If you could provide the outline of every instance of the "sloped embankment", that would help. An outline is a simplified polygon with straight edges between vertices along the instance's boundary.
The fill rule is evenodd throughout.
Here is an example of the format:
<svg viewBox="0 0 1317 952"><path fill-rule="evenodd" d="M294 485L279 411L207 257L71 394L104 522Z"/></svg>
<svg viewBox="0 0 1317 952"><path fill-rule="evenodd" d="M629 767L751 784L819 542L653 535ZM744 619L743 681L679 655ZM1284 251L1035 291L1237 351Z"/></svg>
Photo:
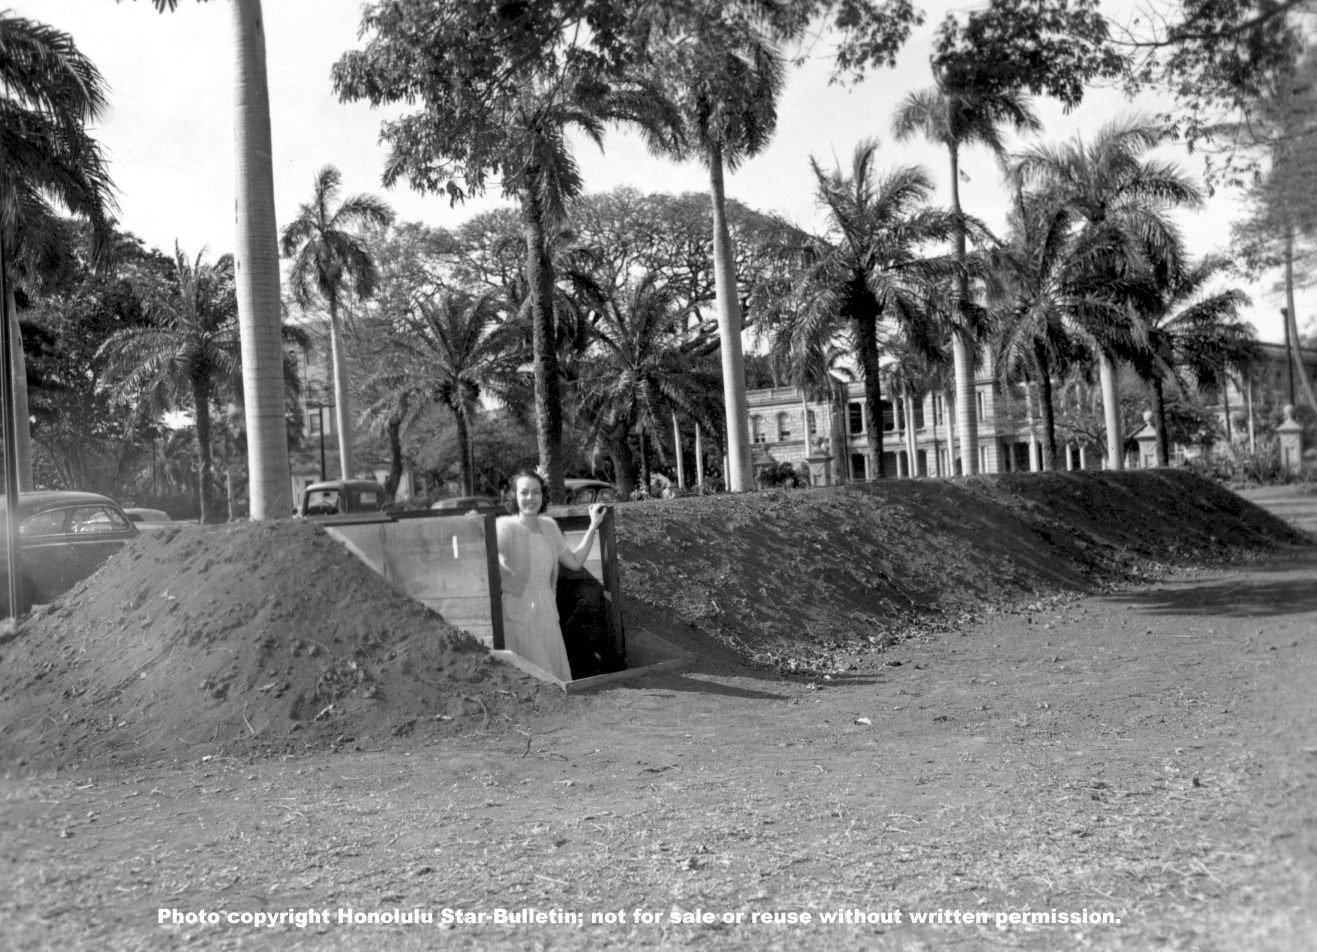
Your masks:
<svg viewBox="0 0 1317 952"><path fill-rule="evenodd" d="M768 491L736 497L701 497L627 505L620 516L619 545L628 609L676 640L696 629L753 660L787 670L845 665L909 632L945 627L963 613L1003 609L1046 594L1093 590L1157 573L1159 565L1215 562L1279 545L1310 544L1310 539L1221 486L1182 470L1106 473L1015 474L960 480L904 480L807 491ZM663 626L655 620L666 616L685 624Z"/></svg>
<svg viewBox="0 0 1317 952"><path fill-rule="evenodd" d="M176 529L139 539L0 645L0 763L57 762L104 756L155 759L243 749L298 751L310 747L392 743L392 737L524 725L575 702L491 658L483 648L389 586L313 524L285 522ZM625 615L694 650L708 669L747 660L792 671L881 663L881 649L906 636L949 626L964 613L1003 608L1049 593L1091 590L1154 572L1157 564L1219 561L1256 550L1312 541L1236 495L1185 472L1025 475L950 481L923 480L808 491L775 492L626 504L618 509Z"/></svg>
<svg viewBox="0 0 1317 952"><path fill-rule="evenodd" d="M0 647L0 760L64 761L93 755L184 756L199 745L203 753L251 746L277 751L364 744L417 732L446 733L500 722L563 704L560 694L493 660L484 647L413 600L397 593L313 523L291 522L179 528L137 539Z"/></svg>

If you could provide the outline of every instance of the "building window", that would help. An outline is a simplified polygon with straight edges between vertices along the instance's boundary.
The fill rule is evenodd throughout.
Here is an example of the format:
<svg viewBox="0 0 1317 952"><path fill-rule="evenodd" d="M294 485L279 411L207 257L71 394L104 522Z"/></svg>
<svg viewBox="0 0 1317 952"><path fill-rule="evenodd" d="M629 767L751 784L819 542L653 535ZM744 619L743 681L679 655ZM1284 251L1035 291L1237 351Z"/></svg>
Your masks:
<svg viewBox="0 0 1317 952"><path fill-rule="evenodd" d="M753 443L761 443L765 442L765 435L763 429L763 418L757 415L751 416L751 434Z"/></svg>
<svg viewBox="0 0 1317 952"><path fill-rule="evenodd" d="M865 432L864 417L862 404L858 402L850 402L848 405L848 421L850 434L855 435L860 435Z"/></svg>
<svg viewBox="0 0 1317 952"><path fill-rule="evenodd" d="M912 401L914 420L914 429L919 430L924 429L925 425L924 407L922 399Z"/></svg>
<svg viewBox="0 0 1317 952"><path fill-rule="evenodd" d="M791 431L789 425L789 417L787 413L783 412L779 412L776 417L777 429L777 438L779 442L788 441L791 437Z"/></svg>
<svg viewBox="0 0 1317 952"><path fill-rule="evenodd" d="M988 473L988 447L985 445L979 445L979 471L982 473Z"/></svg>
<svg viewBox="0 0 1317 952"><path fill-rule="evenodd" d="M984 391L976 391L976 422L981 424L984 420L986 415L985 410L985 398Z"/></svg>
<svg viewBox="0 0 1317 952"><path fill-rule="evenodd" d="M851 463L852 475L854 479L859 480L867 479L867 458L865 454L859 453L853 453L851 456Z"/></svg>
<svg viewBox="0 0 1317 952"><path fill-rule="evenodd" d="M896 419L893 404L885 400L880 400L880 404L882 416L882 430L884 433L893 431L896 427Z"/></svg>
<svg viewBox="0 0 1317 952"><path fill-rule="evenodd" d="M933 422L935 426L943 424L943 402L939 395L933 394L932 399Z"/></svg>
<svg viewBox="0 0 1317 952"><path fill-rule="evenodd" d="M811 410L807 410L808 430L809 435L812 436L816 435L818 431L817 426L817 419L815 411Z"/></svg>

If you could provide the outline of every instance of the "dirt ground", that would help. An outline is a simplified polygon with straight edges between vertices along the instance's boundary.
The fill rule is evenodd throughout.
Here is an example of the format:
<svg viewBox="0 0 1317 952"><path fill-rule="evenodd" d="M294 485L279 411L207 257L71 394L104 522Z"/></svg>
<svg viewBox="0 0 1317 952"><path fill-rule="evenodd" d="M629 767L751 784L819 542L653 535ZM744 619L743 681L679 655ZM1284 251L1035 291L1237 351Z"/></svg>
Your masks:
<svg viewBox="0 0 1317 952"><path fill-rule="evenodd" d="M1177 475L913 481L865 490L639 504L619 512L628 626L643 624L698 651L695 666L577 698L552 694L374 586L309 527L239 530L142 544L0 647L0 945L20 949L432 948L566 949L648 947L898 949L1309 949L1317 946L1317 593L1312 541L1210 484ZM241 538L254 545L270 585L291 551L326 561L328 609L296 604L275 618L255 575L216 557ZM171 610L159 591L208 562L234 566L227 582L168 589L184 606ZM182 669L232 653L227 691ZM551 921L509 925L443 919L529 909ZM349 921L415 913L433 922ZM312 655L308 616L323 634L339 623ZM87 603L119 592L113 612ZM315 722L321 700L344 710ZM157 586L129 611L145 579ZM287 681L283 697L251 706Z"/></svg>

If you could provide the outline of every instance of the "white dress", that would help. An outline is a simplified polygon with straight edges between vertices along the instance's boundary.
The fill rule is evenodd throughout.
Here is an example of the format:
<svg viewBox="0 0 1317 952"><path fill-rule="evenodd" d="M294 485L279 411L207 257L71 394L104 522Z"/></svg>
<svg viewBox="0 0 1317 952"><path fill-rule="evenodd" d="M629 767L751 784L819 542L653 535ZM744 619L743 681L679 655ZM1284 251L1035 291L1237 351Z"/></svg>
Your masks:
<svg viewBox="0 0 1317 952"><path fill-rule="evenodd" d="M556 557L543 533L530 533L530 566L529 579L521 596L503 595L505 647L563 681L570 681L572 677L560 625L555 596L550 584Z"/></svg>

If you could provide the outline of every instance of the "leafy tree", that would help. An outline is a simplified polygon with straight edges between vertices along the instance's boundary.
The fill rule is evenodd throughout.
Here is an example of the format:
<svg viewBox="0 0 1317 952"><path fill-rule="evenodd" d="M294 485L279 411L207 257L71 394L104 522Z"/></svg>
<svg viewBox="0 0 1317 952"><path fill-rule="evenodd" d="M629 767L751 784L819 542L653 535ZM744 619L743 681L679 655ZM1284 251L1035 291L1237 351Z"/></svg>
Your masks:
<svg viewBox="0 0 1317 952"><path fill-rule="evenodd" d="M293 259L289 279L295 301L304 308L311 306L317 295L327 304L330 329L330 343L334 385L336 426L339 434L340 472L348 479L357 474L353 462L349 379L339 308L341 301L349 292L364 300L373 294L378 282L378 270L366 241L356 229L387 226L393 219L392 209L371 195L350 196L335 207L342 175L332 166L326 166L315 175L312 202L300 206L297 218L284 229L279 247L283 255Z"/></svg>
<svg viewBox="0 0 1317 952"><path fill-rule="evenodd" d="M1239 308L1250 303L1246 294L1234 288L1209 294L1208 285L1226 266L1225 260L1209 256L1197 263L1176 270L1155 283L1157 293L1138 311L1143 343L1131 363L1149 388L1157 436L1156 450L1158 466L1168 465L1170 440L1163 381L1169 378L1179 382L1183 391L1188 377L1201 389L1218 390L1226 385L1228 371L1245 372L1256 356L1255 331L1239 314Z"/></svg>
<svg viewBox="0 0 1317 952"><path fill-rule="evenodd" d="M541 463L554 499L563 498L562 412L553 305L554 274L548 236L565 222L567 201L581 192L582 183L567 141L567 130L576 130L599 144L609 122L632 122L657 142L676 125L663 97L631 68L626 4L586 0L502 4L493 14L486 3L469 0L437 5L419 0L386 0L365 8L362 33L370 36L365 50L347 52L333 68L334 85L344 100L364 99L377 106L401 101L425 103L423 110L383 123L382 136L393 148L385 173L386 185L405 177L418 191L447 193L453 201L484 191L491 174L500 177L503 193L518 199L526 254L525 273L533 332L535 397Z"/></svg>
<svg viewBox="0 0 1317 952"><path fill-rule="evenodd" d="M963 75L963 69L940 74L935 89L909 94L898 110L893 125L897 139L906 140L918 132L946 147L950 157L950 183L951 209L958 222L954 237L954 252L961 271L957 277L958 301L964 304L955 309L951 338L954 366L961 463L967 475L978 472L978 448L974 365L978 358L972 343L977 336L972 317L979 311L968 306L971 301L967 264L966 233L959 193L960 168L959 157L961 149L974 144L985 146L1000 159L1006 154L1000 127L1008 125L1024 132L1040 129L1039 121L1017 89L1018 77L1008 83L976 85L978 77Z"/></svg>
<svg viewBox="0 0 1317 952"><path fill-rule="evenodd" d="M400 459L399 424L428 403L437 403L452 413L456 425L462 483L465 494L475 493L475 467L472 449L471 425L483 394L502 399L516 383L520 361L520 341L515 330L504 321L497 300L489 295L475 296L459 291L448 291L429 298L417 298L407 310L383 315L384 320L373 322L373 329L385 331L376 358L380 367L368 383L381 394L366 412L367 417L391 426L392 461Z"/></svg>
<svg viewBox="0 0 1317 952"><path fill-rule="evenodd" d="M886 328L929 357L938 357L941 331L932 320L925 300L929 287L939 279L953 278L959 269L951 257L924 255L925 246L951 240L961 218L927 205L933 187L927 174L918 167L904 166L878 177L873 168L877 145L870 140L856 147L849 177L838 170L829 175L812 159L818 203L828 213L827 237L802 236L801 250L802 276L796 288L801 303L775 334L774 348L801 360L824 349L842 334L852 346L864 384L869 438L878 477L883 478L880 375L881 332Z"/></svg>
<svg viewBox="0 0 1317 952"><path fill-rule="evenodd" d="M584 417L589 420L588 442L612 458L617 485L625 498L639 487L650 487L649 445L660 445L675 410L711 429L716 419L706 395L712 380L699 374L691 355L700 340L701 330L687 326L682 308L673 292L649 274L610 299L592 326L594 343L584 363L578 387ZM638 461L630 449L630 438L634 432L639 442Z"/></svg>
<svg viewBox="0 0 1317 952"><path fill-rule="evenodd" d="M1107 251L1090 259L1091 266L1119 281L1131 270L1146 270L1153 280L1165 280L1180 267L1182 241L1168 213L1174 208L1199 208L1203 198L1196 184L1173 164L1145 157L1147 152L1165 140L1164 129L1145 119L1134 117L1105 124L1089 142L1079 138L1061 146L1037 145L1017 156L1012 172L1017 181L1049 190L1054 198L1067 204L1094 247ZM1122 353L1137 351L1140 342L1117 331L1133 327L1126 318L1110 313L1115 321L1102 333L1096 350L1105 406L1109 407L1106 424L1108 465L1118 468L1123 464L1123 439L1116 362Z"/></svg>
<svg viewBox="0 0 1317 952"><path fill-rule="evenodd" d="M199 474L200 519L204 523L212 519L212 456L211 409L216 400L239 393L241 386L241 363L236 327L237 310L232 257L225 255L212 265L204 262L202 254L191 260L176 246L172 273L164 284L149 288L145 312L151 323L118 331L103 344L99 353L108 360L108 389L123 403L172 409L189 408L194 415Z"/></svg>
<svg viewBox="0 0 1317 952"><path fill-rule="evenodd" d="M3 244L6 254L4 265L11 281L16 278L32 293L40 284L45 271L67 253L68 231L55 220L57 206L90 221L98 247L109 238L108 213L113 209L108 173L98 144L86 133L85 125L103 116L105 105L104 81L95 67L67 34L46 25L5 14L0 16L0 72L4 90L0 98L0 189L3 193ZM10 338L17 467L20 490L33 488L30 418L23 343L15 311L14 286L8 283L3 320Z"/></svg>

